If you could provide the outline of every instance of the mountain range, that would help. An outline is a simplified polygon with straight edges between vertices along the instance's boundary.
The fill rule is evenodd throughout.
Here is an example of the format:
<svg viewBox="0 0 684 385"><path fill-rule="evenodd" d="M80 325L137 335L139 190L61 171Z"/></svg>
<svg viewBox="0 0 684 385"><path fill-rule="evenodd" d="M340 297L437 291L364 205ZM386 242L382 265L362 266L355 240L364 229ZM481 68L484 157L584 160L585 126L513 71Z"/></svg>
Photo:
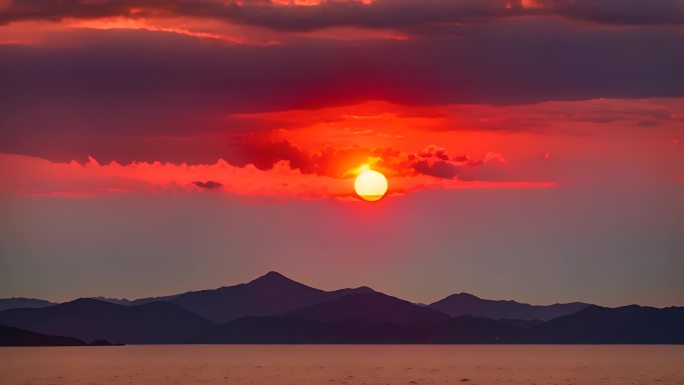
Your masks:
<svg viewBox="0 0 684 385"><path fill-rule="evenodd" d="M331 291L325 291L305 285L290 279L277 272L271 271L260 277L247 283L207 290L189 292L158 297L150 297L131 300L101 297L93 298L100 300L126 306L140 305L160 301L173 303L217 323L223 323L246 316L263 316L276 315L336 299L351 294L365 294L376 292L368 287L350 288ZM451 316L470 315L483 318L510 320L545 321L575 312L590 305L582 302L548 305L532 305L509 300L493 300L481 299L469 293L459 293L447 297L439 301L424 306L447 314Z"/></svg>
<svg viewBox="0 0 684 385"><path fill-rule="evenodd" d="M129 300L125 299L83 298L60 304L28 299L0 300L0 304L9 304L14 300L17 307L0 311L0 324L11 329L0 329L0 345L16 345L24 338L26 345L57 344L71 345L99 340L132 344L193 343L684 343L684 307L673 307L661 309L636 306L607 308L579 302L541 306L509 301L485 300L466 293L455 294L429 305L419 305L375 291L367 287L326 291L301 284L275 272L270 273L244 284L166 296Z"/></svg>
<svg viewBox="0 0 684 385"><path fill-rule="evenodd" d="M500 319L533 320L547 321L561 316L574 313L591 305L587 303L577 302L561 304L556 304L544 306L521 303L511 300L488 300L479 298L471 294L465 293L461 293L451 295L441 300L428 305L430 308L444 312L454 317L465 315L470 315L483 318Z"/></svg>
<svg viewBox="0 0 684 385"><path fill-rule="evenodd" d="M169 296L142 298L134 300L98 297L96 299L121 305L140 305L160 301L169 302L202 316L216 323L223 323L246 316L263 316L276 315L295 309L299 309L345 296L349 294L372 293L372 289L365 287L332 291L325 291L302 284L286 277L279 273L271 271L260 277L247 283L207 290L188 292Z"/></svg>
<svg viewBox="0 0 684 385"><path fill-rule="evenodd" d="M246 316L269 316L307 307L343 297L349 294L372 293L372 289L365 287L353 289L343 289L329 292L310 287L292 280L276 272L270 272L246 284L242 284L216 289L184 293L170 298L169 302L194 312L208 319L218 323L223 323Z"/></svg>

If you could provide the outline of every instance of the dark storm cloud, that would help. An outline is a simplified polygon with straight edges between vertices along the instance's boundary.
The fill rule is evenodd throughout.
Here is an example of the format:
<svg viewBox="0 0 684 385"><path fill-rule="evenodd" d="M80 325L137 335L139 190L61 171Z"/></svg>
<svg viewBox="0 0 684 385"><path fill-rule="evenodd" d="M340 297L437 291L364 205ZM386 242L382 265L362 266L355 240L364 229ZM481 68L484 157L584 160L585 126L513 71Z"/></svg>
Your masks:
<svg viewBox="0 0 684 385"><path fill-rule="evenodd" d="M198 111L217 109L226 113L317 107L374 99L414 104L468 103L517 104L549 100L572 100L602 97L684 96L684 30L664 28L605 30L576 29L562 24L535 22L510 22L491 28L485 26L471 27L458 38L410 41L375 41L354 43L305 41L288 45L262 46L220 45L167 33L115 30L82 32L80 45L60 47L0 45L0 77L3 87L5 113L31 105L39 108L44 101L85 112L99 109L144 114L146 110L164 107L167 114L159 114L157 126L176 126L171 115L196 118ZM189 108L171 109L180 105Z"/></svg>
<svg viewBox="0 0 684 385"><path fill-rule="evenodd" d="M291 168L300 170L305 173L309 173L313 171L314 167L308 154L296 146L286 140L276 141L275 142L258 140L249 140L237 150L242 153L244 161L240 166L250 163L259 169L264 170L271 169L278 161L285 161L289 162Z"/></svg>
<svg viewBox="0 0 684 385"><path fill-rule="evenodd" d="M599 23L631 25L666 24L684 24L684 0L658 0L654 1L648 0L539 0L538 2L548 7L549 13L573 19Z"/></svg>
<svg viewBox="0 0 684 385"><path fill-rule="evenodd" d="M277 162L286 161L292 169L298 170L305 174L312 174L323 175L337 178L348 176L347 172L360 164L367 163L370 158L374 160L374 166L386 169L393 169L397 172L401 172L406 160L406 155L395 149L389 148L370 148L357 146L341 147L327 146L309 151L302 149L286 140L272 141L256 138L249 138L236 147L236 153L240 154L240 161L233 164L243 166L249 163L261 170L272 169Z"/></svg>
<svg viewBox="0 0 684 385"><path fill-rule="evenodd" d="M440 161L430 162L426 160L421 160L413 164L414 170L418 173L446 179L451 179L455 177L459 174L459 166L447 161Z"/></svg>
<svg viewBox="0 0 684 385"><path fill-rule="evenodd" d="M383 0L368 4L350 1L328 1L316 6L284 6L261 0L244 1L240 5L234 2L185 0L158 1L152 0L117 0L90 2L75 0L55 1L49 0L15 1L0 11L0 24L29 20L60 20L66 18L94 18L112 16L137 17L188 17L220 19L235 23L259 26L277 30L300 31L310 31L334 27L356 27L377 29L414 30L437 24L449 24L525 15L561 16L571 19L601 23L642 25L653 24L684 24L684 2L680 0L548 0Z"/></svg>
<svg viewBox="0 0 684 385"><path fill-rule="evenodd" d="M435 25L471 22L480 22L499 18L528 15L565 17L569 19L599 23L633 25L684 24L684 0L534 0L526 2L518 0L382 0L366 5L356 2L326 2L316 7L288 7L267 5L262 2L249 2L242 6L233 6L201 11L201 7L187 7L187 12L196 16L213 16L218 15L234 22L280 30L299 31L310 31L333 27L357 27L373 29L389 29L411 31Z"/></svg>
<svg viewBox="0 0 684 385"><path fill-rule="evenodd" d="M502 169L506 162L502 155L497 153L489 153L482 159L471 159L467 156L462 155L454 156L450 156L444 148L432 145L415 154L409 154L406 166L413 170L417 174L422 174L444 179L451 179L458 178L464 180L504 180L507 175Z"/></svg>
<svg viewBox="0 0 684 385"><path fill-rule="evenodd" d="M339 42L306 40L286 45L265 46L227 45L162 32L110 30L106 31L83 30L56 34L53 39L79 43L28 46L0 45L0 151L42 156L61 161L93 155L102 160L176 160L208 162L222 157L231 162L247 161L232 149L237 137L249 132L268 130L276 127L229 117L230 113L325 107L382 99L393 103L431 105L458 103L519 104L558 100L684 96L684 30L668 27L595 29L576 28L569 24L524 20L467 26L458 37L402 41Z"/></svg>
<svg viewBox="0 0 684 385"><path fill-rule="evenodd" d="M194 185L200 188L209 190L218 189L223 187L223 184L219 182L215 181L207 181L205 182L201 181L197 181L193 183Z"/></svg>
<svg viewBox="0 0 684 385"><path fill-rule="evenodd" d="M506 162L500 154L494 153L487 154L483 159L471 159L466 156L450 156L444 148L432 145L414 154L408 154L392 148L367 148L359 146L335 148L330 146L312 151L306 151L285 140L277 141L256 141L252 140L242 146L239 150L243 155L244 163L236 165L241 166L249 163L262 170L268 170L281 161L287 161L291 168L298 170L305 174L323 175L335 178L349 177L348 171L371 161L374 168L393 172L396 175L415 175L422 174L445 179L453 179L457 177L464 180L505 180L510 176L501 169Z"/></svg>
<svg viewBox="0 0 684 385"><path fill-rule="evenodd" d="M413 155L412 158L420 157L421 158L436 158L445 161L449 160L450 158L445 148L439 147L434 145L430 145L421 151L417 155Z"/></svg>

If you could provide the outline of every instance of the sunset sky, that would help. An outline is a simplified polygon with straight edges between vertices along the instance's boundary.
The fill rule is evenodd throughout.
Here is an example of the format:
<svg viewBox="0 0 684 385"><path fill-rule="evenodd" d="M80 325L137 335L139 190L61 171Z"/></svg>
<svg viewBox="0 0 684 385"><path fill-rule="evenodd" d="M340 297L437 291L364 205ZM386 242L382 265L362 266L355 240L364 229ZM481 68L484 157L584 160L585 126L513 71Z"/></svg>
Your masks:
<svg viewBox="0 0 684 385"><path fill-rule="evenodd" d="M464 290L485 298L510 299L543 304L578 300L605 305L684 305L684 1L680 0L289 0L122 0L0 0L0 297L22 296L61 301L84 296L136 297L170 294L245 282L272 269L323 290L363 285L417 302L431 302ZM389 181L388 195L379 202L363 202L354 195L354 176L363 164L383 173Z"/></svg>

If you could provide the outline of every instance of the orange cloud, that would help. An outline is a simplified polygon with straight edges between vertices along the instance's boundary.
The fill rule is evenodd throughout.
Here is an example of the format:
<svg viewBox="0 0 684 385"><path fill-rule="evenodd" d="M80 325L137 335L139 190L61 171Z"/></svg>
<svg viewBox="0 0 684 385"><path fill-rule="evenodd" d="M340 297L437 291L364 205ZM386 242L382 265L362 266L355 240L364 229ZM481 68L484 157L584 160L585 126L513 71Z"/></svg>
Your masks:
<svg viewBox="0 0 684 385"><path fill-rule="evenodd" d="M139 29L151 31L175 33L194 37L221 40L239 44L245 41L238 37L212 32L206 32L194 31L186 28L174 26L166 26L161 23L142 18L112 17L111 18L91 19L81 19L71 20L67 22L68 26L74 28L80 28L101 29L105 30L112 29L130 29L137 30Z"/></svg>

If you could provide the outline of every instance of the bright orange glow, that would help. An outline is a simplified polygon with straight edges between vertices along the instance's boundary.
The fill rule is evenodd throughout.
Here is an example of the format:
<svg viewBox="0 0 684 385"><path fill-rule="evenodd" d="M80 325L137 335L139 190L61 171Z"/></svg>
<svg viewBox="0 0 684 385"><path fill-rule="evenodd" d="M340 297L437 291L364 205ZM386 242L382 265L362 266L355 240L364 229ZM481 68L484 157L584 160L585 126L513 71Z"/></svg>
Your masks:
<svg viewBox="0 0 684 385"><path fill-rule="evenodd" d="M69 163L58 163L33 157L0 153L0 180L13 180L11 184L0 184L0 196L7 193L25 196L61 198L92 198L103 196L131 194L190 193L218 193L249 197L293 198L303 199L320 198L333 198L343 200L355 200L361 197L357 188L355 195L349 188L349 179L303 173L299 170L292 169L287 162L277 162L271 170L261 170L251 165L241 167L233 166L222 160L212 164L186 164L135 162L124 165L114 162L101 164L93 158L84 163L73 161ZM449 189L507 189L552 188L559 186L556 182L510 181L462 181L457 178L451 179L437 178L427 175L392 175L392 196L399 196L422 190ZM215 187L210 189L198 187L197 181L205 182L212 181ZM371 169L364 165L348 175L361 174ZM366 195L379 195L364 190L360 191Z"/></svg>
<svg viewBox="0 0 684 385"><path fill-rule="evenodd" d="M386 177L381 173L370 169L366 167L365 171L363 171L356 177L354 185L356 194L364 200L367 201L378 201L385 195L388 189L388 183Z"/></svg>

